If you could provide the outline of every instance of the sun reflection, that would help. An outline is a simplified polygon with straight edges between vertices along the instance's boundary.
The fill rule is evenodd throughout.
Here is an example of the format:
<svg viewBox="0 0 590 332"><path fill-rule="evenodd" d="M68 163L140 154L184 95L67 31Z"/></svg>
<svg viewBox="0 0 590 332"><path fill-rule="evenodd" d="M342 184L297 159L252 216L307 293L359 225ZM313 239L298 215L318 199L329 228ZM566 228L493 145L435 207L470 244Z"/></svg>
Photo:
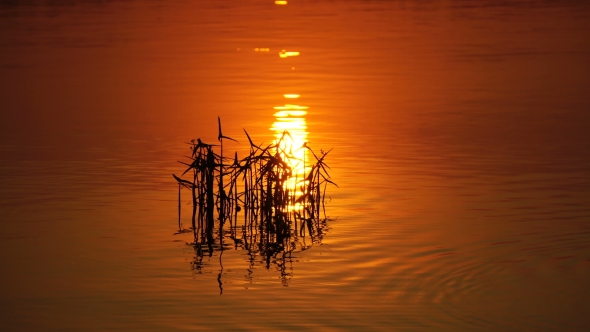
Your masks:
<svg viewBox="0 0 590 332"><path fill-rule="evenodd" d="M292 110L289 110L285 111L280 111L275 113L274 116L276 117L280 117L282 118L292 116L302 116L306 115L307 111Z"/></svg>
<svg viewBox="0 0 590 332"><path fill-rule="evenodd" d="M274 109L279 110L304 110L309 108L307 106L303 106L290 104L287 104L283 106L275 106Z"/></svg>
<svg viewBox="0 0 590 332"><path fill-rule="evenodd" d="M300 52L292 51L287 51L283 49L280 53L279 51L279 56L282 58L284 58L298 56L300 55Z"/></svg>
<svg viewBox="0 0 590 332"><path fill-rule="evenodd" d="M287 160L292 170L292 177L286 183L288 189L301 194L298 188L303 180L306 168L305 164L307 160L307 150L304 146L307 141L307 128L306 117L308 107L299 105L286 104L281 106L275 106L274 109L278 111L274 113L275 121L270 129L275 132L275 143L279 143L283 159ZM285 94L284 97L288 99L298 98L301 95L295 94ZM297 203L292 209L299 209ZM285 132L289 133L287 136Z"/></svg>

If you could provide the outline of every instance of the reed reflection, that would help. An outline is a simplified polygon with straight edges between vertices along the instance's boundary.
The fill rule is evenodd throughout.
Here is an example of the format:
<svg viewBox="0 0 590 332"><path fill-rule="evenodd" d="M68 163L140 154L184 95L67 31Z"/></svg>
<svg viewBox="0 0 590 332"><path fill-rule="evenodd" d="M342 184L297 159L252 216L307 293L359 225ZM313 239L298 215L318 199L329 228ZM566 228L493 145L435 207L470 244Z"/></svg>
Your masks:
<svg viewBox="0 0 590 332"><path fill-rule="evenodd" d="M213 256L214 251L219 251L220 272L217 279L222 293L223 263L221 259L224 249L246 250L250 258L250 271L258 264L262 264L269 270L272 264L280 271L283 282L288 282L292 268L292 255L322 241L327 223L324 198L328 184L334 184L330 179L324 160L328 153L316 154L307 144L307 128L305 120L306 106L288 105L276 107L276 121L271 128L275 133L275 140L268 146L256 145L245 131L250 147L250 153L240 160L236 152L232 158L224 157L223 140L237 140L223 135L219 119L219 144L206 144L199 139L189 142L191 153L188 162L180 162L188 167L181 176L189 176L189 180L173 175L179 186L179 204L178 233L193 233L193 242L189 244L195 248L193 267L198 274L202 272L204 255ZM185 229L182 224L181 212L182 188L191 191L192 213L190 228ZM312 158L305 156L309 152Z"/></svg>

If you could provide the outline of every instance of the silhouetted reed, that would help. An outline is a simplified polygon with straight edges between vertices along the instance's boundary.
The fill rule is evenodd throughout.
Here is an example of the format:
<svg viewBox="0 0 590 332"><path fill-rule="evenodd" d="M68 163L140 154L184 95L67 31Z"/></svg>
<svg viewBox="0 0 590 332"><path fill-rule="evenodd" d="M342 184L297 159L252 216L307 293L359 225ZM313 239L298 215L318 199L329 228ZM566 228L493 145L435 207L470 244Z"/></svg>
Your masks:
<svg viewBox="0 0 590 332"><path fill-rule="evenodd" d="M249 143L249 154L240 160L236 151L232 160L224 155L223 144L224 140L237 141L222 134L221 122L218 117L218 145L204 143L199 139L190 141L191 154L186 162L180 162L188 167L181 176L172 175L179 184L179 232L193 231L195 249L198 257L202 258L203 248L207 248L211 257L214 246L223 250L225 237L233 240L235 248L244 248L252 255L258 254L264 257L268 268L272 260L276 260L277 254L284 253L278 265L284 264L286 255L298 248L304 250L309 240L312 244L321 240L326 221L325 196L327 184L336 184L331 181L325 159L330 151L317 154L306 144L299 147L286 146L283 141L291 135L285 131L281 137L271 144L264 146L255 145L248 133L244 130ZM183 229L181 222L181 197L180 190L184 187L191 191L192 207L191 226L189 230ZM311 153L311 161L298 159L292 151L304 148ZM302 175L298 175L292 165L305 165ZM229 228L223 228L229 222Z"/></svg>

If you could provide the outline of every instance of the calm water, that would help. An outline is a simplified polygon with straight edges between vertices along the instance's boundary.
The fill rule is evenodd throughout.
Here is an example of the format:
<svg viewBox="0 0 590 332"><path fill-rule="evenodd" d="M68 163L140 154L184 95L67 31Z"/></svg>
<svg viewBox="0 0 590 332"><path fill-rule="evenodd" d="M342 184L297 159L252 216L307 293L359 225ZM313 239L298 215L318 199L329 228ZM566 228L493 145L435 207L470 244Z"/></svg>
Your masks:
<svg viewBox="0 0 590 332"><path fill-rule="evenodd" d="M55 330L135 330L139 331L218 330L587 331L590 327L590 46L590 7L581 1L291 1L284 7L269 1L12 1L0 4L0 327L8 331ZM229 250L204 258L200 270L195 268L195 251L187 244L192 235L176 235L177 189L171 174L181 172L187 142L196 137L215 142L217 115L223 119L224 133L245 143L244 127L258 143L272 141L275 106L294 104L309 106L304 117L308 141L316 150L334 148L329 157L333 177L340 187L329 189L329 229L322 242L295 254L282 268L274 262L268 270L261 257L250 258L244 250ZM295 103L282 97L288 92L302 95ZM300 52L298 56L280 57L282 51Z"/></svg>

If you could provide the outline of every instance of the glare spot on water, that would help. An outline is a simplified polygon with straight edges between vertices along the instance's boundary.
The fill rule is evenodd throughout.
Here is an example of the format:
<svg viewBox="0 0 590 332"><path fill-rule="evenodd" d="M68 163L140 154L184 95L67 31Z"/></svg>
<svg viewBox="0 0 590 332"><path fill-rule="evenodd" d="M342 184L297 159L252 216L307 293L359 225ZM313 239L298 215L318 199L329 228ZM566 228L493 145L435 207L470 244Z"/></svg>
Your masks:
<svg viewBox="0 0 590 332"><path fill-rule="evenodd" d="M282 106L275 106L274 109L279 111L274 113L276 120L270 129L275 132L275 138L276 142L280 142L279 146L285 155L284 160L288 161L293 171L293 177L287 181L286 185L291 190L298 192L298 184L303 178L305 173L306 151L303 147L307 140L307 126L305 117L308 107L299 105L287 104ZM284 94L284 98L299 98L299 94ZM298 209L298 206L294 206L293 209ZM289 133L287 136L285 132Z"/></svg>
<svg viewBox="0 0 590 332"><path fill-rule="evenodd" d="M300 54L300 52L292 51L287 51L283 49L280 53L279 51L279 56L282 58L292 57L299 56Z"/></svg>
<svg viewBox="0 0 590 332"><path fill-rule="evenodd" d="M279 110L304 110L309 108L307 106L303 106L290 104L287 104L283 106L275 106L274 109Z"/></svg>

